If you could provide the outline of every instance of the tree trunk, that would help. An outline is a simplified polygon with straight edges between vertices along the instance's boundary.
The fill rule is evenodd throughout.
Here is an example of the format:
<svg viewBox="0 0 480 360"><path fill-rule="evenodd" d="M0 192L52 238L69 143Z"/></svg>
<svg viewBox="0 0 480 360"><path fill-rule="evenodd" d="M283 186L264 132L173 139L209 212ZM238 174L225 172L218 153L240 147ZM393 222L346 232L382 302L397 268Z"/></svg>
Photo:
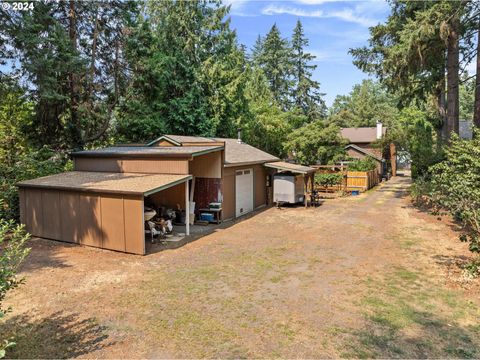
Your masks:
<svg viewBox="0 0 480 360"><path fill-rule="evenodd" d="M90 75L88 91L86 101L88 101L91 109L93 106L93 101L92 96L95 78L95 67L97 48L97 42L99 30L99 28L98 7L96 10L95 17L95 22L93 35L92 48L91 60L90 71Z"/></svg>
<svg viewBox="0 0 480 360"><path fill-rule="evenodd" d="M440 81L438 86L437 93L437 101L438 113L441 123L441 124L437 130L437 146L441 146L448 138L447 126L446 107L445 84L445 75Z"/></svg>
<svg viewBox="0 0 480 360"><path fill-rule="evenodd" d="M459 28L460 22L458 16L456 16L451 20L450 27L450 33L448 37L447 52L447 124L446 129L448 138L450 138L452 132L459 133Z"/></svg>
<svg viewBox="0 0 480 360"><path fill-rule="evenodd" d="M70 83L70 105L71 123L69 128L72 139L72 144L74 148L82 147L82 142L81 138L80 125L78 119L78 77L74 69L70 69L70 73L69 77ZM72 53L71 56L76 58L77 52L77 40L75 4L74 0L70 0L69 5L69 35L71 46Z"/></svg>
<svg viewBox="0 0 480 360"><path fill-rule="evenodd" d="M477 48L476 71L476 85L475 92L474 113L474 118L473 120L476 127L480 128L480 23L479 21L479 26L477 38Z"/></svg>

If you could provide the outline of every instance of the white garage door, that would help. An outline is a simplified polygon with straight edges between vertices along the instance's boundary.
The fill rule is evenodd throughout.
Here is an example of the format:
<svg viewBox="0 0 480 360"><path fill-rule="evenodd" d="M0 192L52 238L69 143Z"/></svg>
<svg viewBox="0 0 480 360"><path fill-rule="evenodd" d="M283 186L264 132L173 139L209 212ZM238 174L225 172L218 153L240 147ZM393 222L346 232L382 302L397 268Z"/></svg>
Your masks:
<svg viewBox="0 0 480 360"><path fill-rule="evenodd" d="M254 197L253 193L254 189L253 182L253 169L237 170L236 173L236 217L238 217L252 211L253 209Z"/></svg>

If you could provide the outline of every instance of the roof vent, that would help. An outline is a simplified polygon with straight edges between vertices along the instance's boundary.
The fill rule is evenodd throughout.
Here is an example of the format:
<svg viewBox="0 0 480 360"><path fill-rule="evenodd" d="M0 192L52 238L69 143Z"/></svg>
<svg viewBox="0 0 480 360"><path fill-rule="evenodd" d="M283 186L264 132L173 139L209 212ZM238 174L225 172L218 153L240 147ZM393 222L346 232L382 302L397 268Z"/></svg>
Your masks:
<svg viewBox="0 0 480 360"><path fill-rule="evenodd" d="M244 143L242 141L241 135L242 131L239 127L237 130L237 142L240 144Z"/></svg>

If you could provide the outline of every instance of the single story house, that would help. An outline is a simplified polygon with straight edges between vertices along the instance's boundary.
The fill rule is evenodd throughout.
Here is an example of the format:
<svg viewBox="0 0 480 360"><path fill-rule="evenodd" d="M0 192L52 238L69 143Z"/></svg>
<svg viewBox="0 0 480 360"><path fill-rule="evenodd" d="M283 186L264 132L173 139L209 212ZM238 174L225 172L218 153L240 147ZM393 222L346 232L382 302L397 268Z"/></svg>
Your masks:
<svg viewBox="0 0 480 360"><path fill-rule="evenodd" d="M277 171L299 172L294 166L280 162L278 158L236 139L213 138L171 135L164 135L143 146L118 146L72 153L74 171L20 182L19 189L21 221L25 224L28 232L35 236L137 254L145 254L144 211L145 204L151 204L184 210L186 218L186 234L189 234L190 203L195 202L195 211L208 207L210 202L221 202L221 220L236 219L254 210L271 204L273 195L270 176Z"/></svg>
<svg viewBox="0 0 480 360"><path fill-rule="evenodd" d="M373 158L376 162L379 175L383 175L386 171L386 163L389 159L391 163L392 175L396 176L396 154L395 145L392 143L387 151L377 146L375 143L380 140L386 135L387 131L386 127L383 126L381 122L377 122L376 127L343 128L341 130L341 136L346 139L349 143L345 148L348 156L354 158L363 159L367 156Z"/></svg>

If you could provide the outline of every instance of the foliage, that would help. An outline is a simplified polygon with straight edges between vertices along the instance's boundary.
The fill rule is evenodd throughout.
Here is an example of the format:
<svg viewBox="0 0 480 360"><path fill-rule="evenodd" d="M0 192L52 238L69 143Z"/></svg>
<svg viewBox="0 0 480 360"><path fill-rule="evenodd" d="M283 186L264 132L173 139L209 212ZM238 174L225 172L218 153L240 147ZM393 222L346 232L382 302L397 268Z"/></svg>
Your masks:
<svg viewBox="0 0 480 360"><path fill-rule="evenodd" d="M335 162L344 156L345 152L344 148L346 141L340 135L340 129L334 125L328 125L321 121L317 120L293 131L288 136L285 145L285 150L298 162L304 164L326 164Z"/></svg>
<svg viewBox="0 0 480 360"><path fill-rule="evenodd" d="M292 36L291 46L292 50L291 58L292 64L294 87L292 91L292 98L294 106L299 109L312 121L315 119L324 118L326 114L326 105L322 98L325 94L320 93L320 83L312 79L312 72L318 67L309 63L314 60L315 56L305 51L309 44L308 39L304 36L303 27L299 19L297 23Z"/></svg>
<svg viewBox="0 0 480 360"><path fill-rule="evenodd" d="M341 184L343 177L344 177L342 173L336 173L333 172L329 173L316 173L315 176L315 183L323 187L328 187L336 185Z"/></svg>
<svg viewBox="0 0 480 360"><path fill-rule="evenodd" d="M8 221L0 218L0 301L0 321L11 308L3 308L2 303L8 291L14 289L23 283L24 279L16 277L18 267L28 254L30 250L24 246L30 236L24 230L22 226L13 224L13 221ZM0 339L0 358L4 357L6 348L16 345L8 339ZM0 199L0 208L3 202Z"/></svg>
<svg viewBox="0 0 480 360"><path fill-rule="evenodd" d="M480 141L477 130L475 139L470 141L460 139L455 135L452 137L451 144L445 148L445 160L436 164L430 168L431 176L431 189L429 195L433 205L439 210L444 210L450 214L463 225L464 232L459 239L469 243L470 252L480 253Z"/></svg>
<svg viewBox="0 0 480 360"><path fill-rule="evenodd" d="M19 213L18 190L16 184L21 181L57 173L71 169L72 166L64 154L52 151L47 148L43 148L37 151L30 150L24 153L18 153L16 157L16 161L10 165L0 161L0 198L2 205L0 208L0 218L4 219L19 220Z"/></svg>
<svg viewBox="0 0 480 360"><path fill-rule="evenodd" d="M348 170L351 171L367 172L373 170L375 170L377 166L377 162L372 157L368 156L362 159L355 159L355 160L348 163Z"/></svg>
<svg viewBox="0 0 480 360"><path fill-rule="evenodd" d="M377 82L370 80L363 80L361 84L355 85L349 95L341 95L337 96L330 110L330 114L329 121L341 127L369 127L376 126L377 121L382 122L384 126L391 128L395 126L396 117L398 113L396 106L396 98L389 93Z"/></svg>
<svg viewBox="0 0 480 360"><path fill-rule="evenodd" d="M289 90L293 83L291 77L292 70L291 53L291 48L288 40L282 37L275 23L266 36L257 42L255 50L253 53L253 63L262 69L269 84L270 89L275 100L285 110L290 107Z"/></svg>
<svg viewBox="0 0 480 360"><path fill-rule="evenodd" d="M230 28L229 21L225 19L229 9L218 2L198 1L152 2L147 3L146 14L127 41L127 57L132 69L132 82L118 115L117 130L121 139L128 141L147 141L162 133L210 136L234 136L237 127L249 114L244 92L246 59L243 50L238 46L235 34Z"/></svg>
<svg viewBox="0 0 480 360"><path fill-rule="evenodd" d="M470 77L467 71L461 78L461 83L459 89L459 95L460 99L459 104L460 104L459 115L460 120L468 120L473 121L474 103L476 82L475 77Z"/></svg>
<svg viewBox="0 0 480 360"><path fill-rule="evenodd" d="M31 139L37 144L70 148L83 147L86 143L105 137L111 121L113 109L119 98L124 92L128 70L123 57L123 44L124 36L137 14L137 2L115 0L111 1L37 1L32 11L16 11L12 9L0 9L0 37L2 41L0 48L0 57L13 65L0 68L1 71L19 78L28 85L29 94L34 103L35 110L30 134Z"/></svg>
<svg viewBox="0 0 480 360"><path fill-rule="evenodd" d="M0 164L7 167L13 165L18 154L24 151L27 146L26 137L24 130L30 123L33 115L33 104L26 100L24 91L7 78L0 78Z"/></svg>
<svg viewBox="0 0 480 360"><path fill-rule="evenodd" d="M401 129L398 133L398 141L402 143L403 147L410 153L412 165L412 177L416 178L420 176L424 176L428 174L428 168L432 165L441 160L442 155L441 150L435 143L434 139L435 137L434 128L426 116L425 112L413 107L409 107L402 110L399 116L399 122L401 125Z"/></svg>

